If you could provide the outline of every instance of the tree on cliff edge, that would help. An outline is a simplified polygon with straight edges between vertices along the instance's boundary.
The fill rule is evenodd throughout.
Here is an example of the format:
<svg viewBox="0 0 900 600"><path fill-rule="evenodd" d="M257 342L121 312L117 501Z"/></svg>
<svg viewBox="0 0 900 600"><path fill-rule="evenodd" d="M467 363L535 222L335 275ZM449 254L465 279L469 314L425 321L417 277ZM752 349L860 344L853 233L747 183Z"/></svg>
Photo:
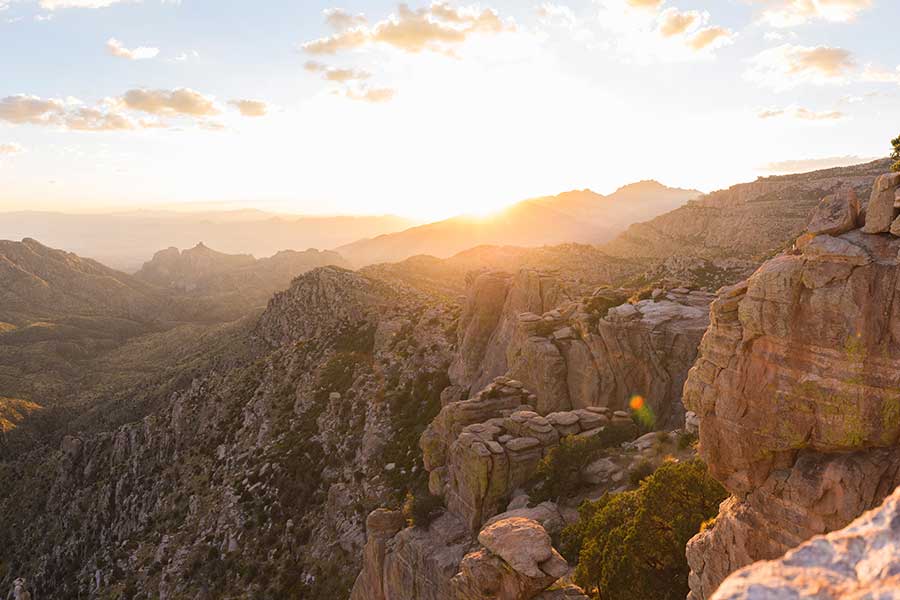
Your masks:
<svg viewBox="0 0 900 600"><path fill-rule="evenodd" d="M896 172L900 172L900 136L892 140L893 151L891 157L893 161L892 170Z"/></svg>

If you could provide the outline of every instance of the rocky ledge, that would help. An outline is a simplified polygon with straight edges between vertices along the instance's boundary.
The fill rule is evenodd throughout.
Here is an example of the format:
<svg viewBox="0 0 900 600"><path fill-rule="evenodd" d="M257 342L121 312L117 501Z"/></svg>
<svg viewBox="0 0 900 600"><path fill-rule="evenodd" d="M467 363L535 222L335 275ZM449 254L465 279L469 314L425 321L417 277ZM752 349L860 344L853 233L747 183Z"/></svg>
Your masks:
<svg viewBox="0 0 900 600"><path fill-rule="evenodd" d="M813 536L837 530L882 501L900 482L900 303L896 298L900 280L898 198L900 173L879 177L868 202L861 201L851 189L825 198L792 251L766 262L749 280L721 291L711 310L711 324L685 386L684 402L700 419L701 453L716 478L734 495L722 505L716 523L688 544L692 598L709 598L726 575L754 561L775 558Z"/></svg>
<svg viewBox="0 0 900 600"><path fill-rule="evenodd" d="M737 572L725 581L714 596L714 600L751 600L761 598L769 600L826 600L900 597L900 491L895 491L881 507L865 514L843 530L815 538L786 554L782 559L758 563Z"/></svg>

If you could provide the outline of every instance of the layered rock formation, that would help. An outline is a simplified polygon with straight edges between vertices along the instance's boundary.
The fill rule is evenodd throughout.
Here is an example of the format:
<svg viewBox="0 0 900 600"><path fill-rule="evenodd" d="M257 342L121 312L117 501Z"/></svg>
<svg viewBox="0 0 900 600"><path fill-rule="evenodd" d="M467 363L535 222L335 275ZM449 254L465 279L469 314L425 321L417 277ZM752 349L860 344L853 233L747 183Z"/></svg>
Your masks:
<svg viewBox="0 0 900 600"><path fill-rule="evenodd" d="M900 491L895 491L882 506L863 515L845 529L810 540L778 560L757 563L734 574L725 581L714 596L714 600L748 600L762 598L769 600L797 600L808 599L825 600L879 598L895 598L900 596L900 502Z"/></svg>
<svg viewBox="0 0 900 600"><path fill-rule="evenodd" d="M626 409L634 395L644 398L660 425L682 422L681 390L708 322L708 306L713 297L707 293L685 289L657 290L652 298L627 304L625 294L605 288L577 300L551 275L524 270L515 276L493 272L483 273L473 280L459 327L459 353L449 373L463 397L500 375L520 380L535 393L534 407L539 414L599 406L617 410Z"/></svg>
<svg viewBox="0 0 900 600"><path fill-rule="evenodd" d="M900 240L888 233L898 217L895 206L900 174L879 177L868 203L859 201L851 189L824 199L793 250L766 263L748 281L722 291L712 306L711 325L701 344L700 356L685 385L684 403L700 417L701 452L714 475L735 495L722 506L716 525L697 536L688 546L693 598L708 598L727 574L758 559L774 559L810 537L838 529L878 503L900 483L900 305L895 299L898 284Z"/></svg>

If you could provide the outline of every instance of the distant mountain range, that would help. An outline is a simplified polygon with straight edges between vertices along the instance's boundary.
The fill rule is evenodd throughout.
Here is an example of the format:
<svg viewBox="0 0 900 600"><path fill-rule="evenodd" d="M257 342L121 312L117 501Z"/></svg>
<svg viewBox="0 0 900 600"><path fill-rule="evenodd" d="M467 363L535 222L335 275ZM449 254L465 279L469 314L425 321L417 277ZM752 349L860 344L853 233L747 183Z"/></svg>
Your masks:
<svg viewBox="0 0 900 600"><path fill-rule="evenodd" d="M64 248L81 256L95 259L111 267L128 272L136 272L146 260L161 248L170 247L189 248L200 240L222 252L267 257L285 249L332 248L361 239L404 230L416 222L395 216L330 217L278 215L255 210L216 212L135 211L110 214L68 214L53 212L18 212L0 213L0 239L18 240L27 237L37 239L51 247Z"/></svg>
<svg viewBox="0 0 900 600"><path fill-rule="evenodd" d="M607 196L588 190L566 192L556 196L536 198L518 203L491 217L461 216L359 241L335 249L354 266L400 261L422 253L444 259L478 245L534 247L567 243L598 244L609 240L635 222L647 220L672 210L701 195L700 191L669 188L655 181L645 181L626 186Z"/></svg>

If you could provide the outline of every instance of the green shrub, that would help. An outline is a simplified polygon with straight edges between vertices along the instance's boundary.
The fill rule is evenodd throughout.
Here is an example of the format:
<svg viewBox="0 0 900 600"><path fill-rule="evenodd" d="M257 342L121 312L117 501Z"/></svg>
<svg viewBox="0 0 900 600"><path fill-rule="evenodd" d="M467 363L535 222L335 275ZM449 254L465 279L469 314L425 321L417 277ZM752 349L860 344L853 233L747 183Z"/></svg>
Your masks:
<svg viewBox="0 0 900 600"><path fill-rule="evenodd" d="M420 490L415 493L411 492L407 494L406 500L403 507L403 514L409 524L415 527L427 528L444 510L443 500L441 497L432 495L426 490Z"/></svg>
<svg viewBox="0 0 900 600"><path fill-rule="evenodd" d="M702 524L717 514L719 504L727 495L722 486L709 475L704 464L697 459L680 463L666 463L643 481L638 489L617 494L607 494L595 502L586 502L581 506L579 522L564 529L561 550L570 562L578 561L575 575L576 581L598 600L681 600L687 595L689 568L684 554L687 541L700 530Z"/></svg>
<svg viewBox="0 0 900 600"><path fill-rule="evenodd" d="M637 464L631 471L629 475L629 480L632 486L637 486L648 477L653 474L656 468L650 461L644 459Z"/></svg>
<svg viewBox="0 0 900 600"><path fill-rule="evenodd" d="M895 172L900 172L900 135L898 137L892 140L893 151L890 158L894 161L892 165L892 170Z"/></svg>
<svg viewBox="0 0 900 600"><path fill-rule="evenodd" d="M695 433L683 432L678 436L677 444L678 450L685 450L692 446L696 444L698 440L698 436Z"/></svg>
<svg viewBox="0 0 900 600"><path fill-rule="evenodd" d="M635 439L636 428L630 423L605 426L597 435L589 437L568 436L562 439L559 445L551 450L539 463L537 474L530 497L536 503L576 495L581 485L580 474L590 464L601 456L607 449L618 446L623 442Z"/></svg>

